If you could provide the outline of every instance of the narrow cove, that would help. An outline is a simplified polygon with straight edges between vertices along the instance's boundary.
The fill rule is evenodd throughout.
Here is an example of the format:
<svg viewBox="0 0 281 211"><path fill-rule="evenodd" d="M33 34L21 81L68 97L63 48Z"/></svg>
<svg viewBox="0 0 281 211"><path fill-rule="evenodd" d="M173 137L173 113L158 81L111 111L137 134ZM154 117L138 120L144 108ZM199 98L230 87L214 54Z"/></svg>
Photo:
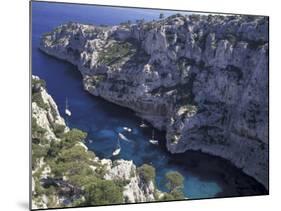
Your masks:
<svg viewBox="0 0 281 211"><path fill-rule="evenodd" d="M167 151L165 145L165 133L160 131L155 130L155 137L160 141L160 145L153 145L149 143L152 133L152 127L143 128L139 127L142 121L133 111L116 105L97 97L91 95L83 89L82 79L80 74L76 67L68 63L49 56L36 49L37 53L49 66L48 70L40 67L40 71L33 72L46 80L49 93L53 96L57 103L61 114L65 119L68 126L78 128L88 133L86 144L90 150L94 151L100 158L121 159L132 160L138 166L145 163L153 165L156 169L156 184L161 190L165 190L165 186L163 180L166 172L173 170L179 171L185 177L184 186L184 190L185 196L192 199L217 197L224 196L236 196L258 194L262 194L266 192L263 186L234 166L229 162L218 157L199 152L189 151L182 154L172 154ZM116 147L118 134L120 132L125 135L131 142L120 141L122 149L120 154L116 157L112 157L112 153ZM72 113L71 118L64 114L66 97L68 99L68 103ZM132 132L125 131L123 127L131 128Z"/></svg>
<svg viewBox="0 0 281 211"><path fill-rule="evenodd" d="M160 142L159 146L148 143L152 135L152 127L144 128L139 127L142 120L135 115L131 110L115 105L97 97L91 95L83 89L82 80L81 76L76 67L68 63L49 56L41 52L38 48L42 34L52 30L59 25L71 21L78 21L83 23L106 24L112 25L129 20L141 19L144 13L136 13L124 15L121 10L114 13L106 12L112 16L110 17L101 16L104 18L96 22L101 15L96 11L86 11L78 13L73 10L71 5L67 6L68 10L59 6L50 8L46 5L44 9L38 8L33 8L32 37L32 74L37 75L46 81L48 91L58 105L61 115L65 118L67 126L78 128L88 133L86 143L89 149L94 151L100 158L111 158L114 150L117 144L117 135L119 131L128 138L131 142L121 141L122 152L115 159L121 159L132 160L138 166L145 163L153 165L156 169L156 182L159 189L165 190L163 180L165 173L171 170L178 170L184 177L184 192L186 197L193 199L200 198L204 198L251 195L263 194L267 192L264 187L250 177L244 174L241 169L236 168L226 160L199 152L189 151L183 154L177 154L173 155L166 150L165 145L165 132L155 131L155 136ZM66 97L68 100L69 107L72 113L71 117L66 116L64 113ZM158 11L146 14L145 19L157 19L159 15ZM131 128L132 132L124 131L123 127Z"/></svg>

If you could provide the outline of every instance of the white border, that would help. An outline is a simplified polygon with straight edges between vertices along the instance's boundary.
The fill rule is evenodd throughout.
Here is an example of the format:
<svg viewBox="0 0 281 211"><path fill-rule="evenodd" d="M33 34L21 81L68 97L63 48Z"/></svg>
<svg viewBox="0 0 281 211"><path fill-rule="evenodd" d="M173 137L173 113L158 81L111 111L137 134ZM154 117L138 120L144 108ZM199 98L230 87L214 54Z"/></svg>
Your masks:
<svg viewBox="0 0 281 211"><path fill-rule="evenodd" d="M28 166L29 108L29 101L28 97L29 89L29 72L28 68L29 58L29 30L28 26L29 21L28 0L12 0L1 2L1 30L0 49L1 67L0 86L1 94L0 113L1 123L0 172L0 188L1 210L11 210L15 211L28 209ZM253 1L239 0L228 1L224 0L174 0L170 1L158 0L74 0L66 0L70 2L87 3L156 8L180 9L200 11L222 12L265 15L270 15L270 134L270 173L270 196L248 197L191 201L115 206L88 208L81 208L75 209L76 211L93 209L101 211L105 211L113 209L120 211L151 209L171 210L175 209L182 210L236 210L253 210L257 211L262 210L269 210L279 206L280 190L281 186L280 181L281 177L280 172L280 159L281 141L279 140L280 120L279 121L281 106L280 91L281 70L278 70L280 57L280 23L281 17L278 5L278 1L268 0L257 0Z"/></svg>

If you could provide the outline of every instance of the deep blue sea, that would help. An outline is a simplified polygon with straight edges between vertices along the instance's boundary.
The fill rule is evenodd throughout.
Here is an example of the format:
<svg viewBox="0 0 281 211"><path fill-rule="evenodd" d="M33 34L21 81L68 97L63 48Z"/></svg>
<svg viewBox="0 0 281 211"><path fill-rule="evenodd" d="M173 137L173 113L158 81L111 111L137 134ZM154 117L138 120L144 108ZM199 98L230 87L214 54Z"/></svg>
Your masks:
<svg viewBox="0 0 281 211"><path fill-rule="evenodd" d="M45 54L38 49L41 35L52 30L59 25L71 21L94 24L105 24L112 25L129 20L134 21L138 19L150 20L159 18L160 11L154 10L92 6L69 4L34 2L32 4L32 74L37 75L46 81L48 91L52 96L58 105L61 114L65 119L68 126L82 129L88 133L87 142L87 146L99 156L103 158L111 158L112 153L116 147L117 132L121 132L132 142L121 141L121 145L122 149L120 155L116 158L121 158L131 160L138 166L144 163L153 165L156 169L157 178L156 183L161 190L166 190L163 181L166 172L172 170L177 170L185 177L184 190L186 197L191 198L207 198L225 196L235 196L257 194L263 194L265 190L261 185L225 160L198 152L188 152L178 155L171 155L165 148L165 136L163 132L155 131L156 138L162 142L159 146L152 145L147 141L151 138L152 128L150 127L143 129L139 127L141 120L132 111L115 105L93 96L83 90L81 76L76 67L66 62L56 59ZM66 97L73 116L67 117L64 113L65 103ZM132 129L131 133L122 131L124 126ZM161 11L167 16L177 12L167 11Z"/></svg>

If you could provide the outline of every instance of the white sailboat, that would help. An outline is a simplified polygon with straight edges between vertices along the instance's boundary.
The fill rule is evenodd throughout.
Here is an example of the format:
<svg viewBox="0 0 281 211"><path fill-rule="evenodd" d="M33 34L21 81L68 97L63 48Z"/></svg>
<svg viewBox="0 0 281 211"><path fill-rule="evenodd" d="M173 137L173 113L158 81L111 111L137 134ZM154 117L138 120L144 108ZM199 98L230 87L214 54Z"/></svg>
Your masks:
<svg viewBox="0 0 281 211"><path fill-rule="evenodd" d="M143 119L140 125L141 128L144 128L148 126L144 123Z"/></svg>
<svg viewBox="0 0 281 211"><path fill-rule="evenodd" d="M154 128L152 132L152 137L149 141L150 143L155 145L158 144L158 140L154 139Z"/></svg>
<svg viewBox="0 0 281 211"><path fill-rule="evenodd" d="M121 150L120 142L119 141L119 136L117 140L118 144L117 142L117 148L113 151L112 155L114 156L118 156L116 155L120 154Z"/></svg>
<svg viewBox="0 0 281 211"><path fill-rule="evenodd" d="M71 111L69 110L67 98L66 99L65 112L66 115L71 116Z"/></svg>
<svg viewBox="0 0 281 211"><path fill-rule="evenodd" d="M124 130L128 132L131 132L133 130L131 128L127 127L123 127Z"/></svg>

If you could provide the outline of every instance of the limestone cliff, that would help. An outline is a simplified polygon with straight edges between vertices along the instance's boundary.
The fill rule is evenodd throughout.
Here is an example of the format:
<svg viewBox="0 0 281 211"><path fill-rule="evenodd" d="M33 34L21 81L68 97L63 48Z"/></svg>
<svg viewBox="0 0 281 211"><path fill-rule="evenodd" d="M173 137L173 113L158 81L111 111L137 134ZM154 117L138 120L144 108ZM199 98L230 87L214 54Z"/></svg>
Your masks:
<svg viewBox="0 0 281 211"><path fill-rule="evenodd" d="M85 89L94 95L99 96L109 101L131 109L150 122L153 126L166 131L167 149L173 153L179 153L189 150L199 150L227 159L268 188L268 17L236 15L232 16L208 15L190 15L184 16L177 14L158 21L144 22L139 20L137 24L124 24L108 27L70 23L59 26L53 31L43 36L40 49L48 54L68 61L77 66L82 75Z"/></svg>
<svg viewBox="0 0 281 211"><path fill-rule="evenodd" d="M83 140L74 141L79 135L84 133L77 130L73 134L73 129L69 129L66 125L64 120L60 115L56 104L51 96L47 93L44 81L35 76L32 76L32 190L32 209L78 206L87 206L86 198L87 194L86 187L91 183L95 185L102 181L113 181L113 184L109 183L109 188L113 185L118 186L122 194L121 201L112 201L112 203L128 203L154 201L160 193L155 186L153 181L145 181L140 177L136 167L132 161L121 160L117 160L113 162L109 159L100 159L88 150L87 146L83 144ZM107 202L97 203L92 201L90 205L99 205ZM108 197L109 193L105 193L104 198Z"/></svg>

